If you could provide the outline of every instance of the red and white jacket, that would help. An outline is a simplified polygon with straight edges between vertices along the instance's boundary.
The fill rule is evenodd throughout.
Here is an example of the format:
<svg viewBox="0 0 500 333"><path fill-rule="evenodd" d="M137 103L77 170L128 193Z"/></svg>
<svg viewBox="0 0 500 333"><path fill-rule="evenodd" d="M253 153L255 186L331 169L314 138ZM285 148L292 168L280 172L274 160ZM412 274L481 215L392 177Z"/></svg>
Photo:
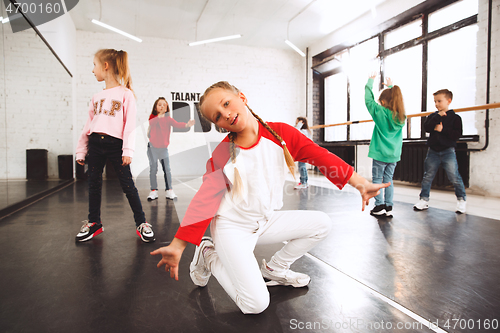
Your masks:
<svg viewBox="0 0 500 333"><path fill-rule="evenodd" d="M190 204L175 237L194 244L198 246L204 234L211 221L216 215L232 220L259 220L268 218L275 210L279 210L283 205L283 190L287 168L281 144L263 125L259 123L258 141L252 146L248 148L237 147L237 155L235 164L230 160L229 140L228 136L217 146L207 164L207 170L203 178L203 183ZM287 124L268 122L269 126L281 136L295 161L305 162L317 166L322 173L341 190L353 174L353 168L338 157L327 150L320 147L295 128ZM229 191L234 181L234 167L238 168L243 184L240 195L234 195Z"/></svg>

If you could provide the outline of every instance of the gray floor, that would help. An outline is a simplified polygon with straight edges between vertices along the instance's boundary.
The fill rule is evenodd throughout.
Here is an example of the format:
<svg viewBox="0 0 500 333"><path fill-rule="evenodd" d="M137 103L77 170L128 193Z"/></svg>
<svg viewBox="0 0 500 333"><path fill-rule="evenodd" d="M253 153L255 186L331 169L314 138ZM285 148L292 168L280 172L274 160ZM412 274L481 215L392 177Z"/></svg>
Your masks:
<svg viewBox="0 0 500 333"><path fill-rule="evenodd" d="M458 215L451 210L438 208L437 203L449 194L436 193L434 203L428 211L414 213L410 202L396 201L393 219L377 219L360 210L359 196L349 188L339 191L323 185L323 178L312 176L310 182L317 185L305 190L295 191L290 181L285 188L285 209L324 210L332 219L333 231L326 240L294 264L292 269L310 274L312 281L307 288L270 287L271 306L261 315L243 315L213 278L205 289L194 286L189 277L189 265L195 246L188 246L182 259L179 282L170 279L164 271L155 267L159 259L151 256L149 252L168 243L172 238L189 203L200 183L199 179L184 183L177 180L173 187L180 198L174 202L163 197L149 203L145 198L149 192L147 178L137 181L147 219L153 224L157 237L154 244L143 244L135 233L132 214L116 180L105 181L103 192L102 218L105 232L89 242L76 245L74 238L87 213L88 198L86 181L79 181L0 220L0 255L2 266L0 278L0 332L306 332L481 332L486 325L500 325L500 288L497 283L500 270L500 220L471 214ZM256 248L256 259L269 258L282 244ZM416 189L397 187L395 199L410 197Z"/></svg>

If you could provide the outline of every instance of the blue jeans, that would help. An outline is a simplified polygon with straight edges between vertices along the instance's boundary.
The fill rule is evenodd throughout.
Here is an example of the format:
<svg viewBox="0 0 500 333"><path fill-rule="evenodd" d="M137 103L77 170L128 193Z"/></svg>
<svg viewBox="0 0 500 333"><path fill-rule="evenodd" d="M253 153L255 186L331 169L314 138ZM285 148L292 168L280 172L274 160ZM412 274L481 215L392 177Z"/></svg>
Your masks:
<svg viewBox="0 0 500 333"><path fill-rule="evenodd" d="M300 183L303 184L307 184L308 182L308 176L307 172L306 163L302 162L298 162L298 166L300 177Z"/></svg>
<svg viewBox="0 0 500 333"><path fill-rule="evenodd" d="M372 183L377 184L391 182L390 186L384 189L380 189L380 194L375 197L375 205L378 206L384 204L388 206L393 206L393 198L394 194L393 177L395 168L397 163L387 163L376 160L373 160L372 167Z"/></svg>
<svg viewBox="0 0 500 333"><path fill-rule="evenodd" d="M459 174L458 165L455 152L455 148L451 147L440 152L435 151L429 148L424 164L424 174L422 182L422 187L420 195L420 199L427 201L429 201L431 185L440 165L442 165L447 175L449 180L454 185L456 198L466 200L466 196L465 189L461 175Z"/></svg>
<svg viewBox="0 0 500 333"><path fill-rule="evenodd" d="M122 166L122 150L123 140L106 135L93 133L89 136L87 161L88 165L89 206L89 213L88 218L89 222L101 222L100 214L101 210L102 184L102 175L107 159L109 159L114 168L121 185L123 191L126 195L134 215L136 226L146 222L145 215L142 209L142 205L130 170L130 165Z"/></svg>
<svg viewBox="0 0 500 333"><path fill-rule="evenodd" d="M149 161L150 167L150 174L149 172L151 190L158 190L157 178L158 162L158 158L154 156L151 148L151 144L148 142L148 148L147 153ZM165 150L166 157L162 159L159 159L164 173L165 187L166 190L171 190L172 188L171 171L169 161L168 148L164 148Z"/></svg>

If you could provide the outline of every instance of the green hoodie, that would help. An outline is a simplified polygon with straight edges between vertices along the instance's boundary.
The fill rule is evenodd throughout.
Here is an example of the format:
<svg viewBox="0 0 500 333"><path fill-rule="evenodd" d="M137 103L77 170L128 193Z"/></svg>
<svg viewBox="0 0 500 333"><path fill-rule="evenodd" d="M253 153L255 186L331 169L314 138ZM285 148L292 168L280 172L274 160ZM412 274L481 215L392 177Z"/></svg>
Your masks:
<svg viewBox="0 0 500 333"><path fill-rule="evenodd" d="M376 102L372 91L373 83L373 79L369 78L365 88L365 104L375 123L375 126L373 130L372 139L370 143L368 157L372 158L379 161L387 163L393 163L397 162L401 159L402 143L402 130L405 124L401 123L394 119L392 111L380 105Z"/></svg>

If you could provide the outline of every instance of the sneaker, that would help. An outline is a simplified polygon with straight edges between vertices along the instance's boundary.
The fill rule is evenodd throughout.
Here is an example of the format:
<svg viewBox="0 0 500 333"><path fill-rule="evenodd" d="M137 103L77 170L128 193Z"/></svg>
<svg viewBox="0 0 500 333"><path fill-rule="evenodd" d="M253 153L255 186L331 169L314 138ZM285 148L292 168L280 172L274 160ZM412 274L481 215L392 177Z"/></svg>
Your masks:
<svg viewBox="0 0 500 333"><path fill-rule="evenodd" d="M414 210L420 211L428 209L429 207L428 201L426 201L422 199L420 199L413 207Z"/></svg>
<svg viewBox="0 0 500 333"><path fill-rule="evenodd" d="M393 217L392 210L392 206L387 206L386 204L385 208L385 212L386 210L385 215L387 217L391 217L391 218Z"/></svg>
<svg viewBox="0 0 500 333"><path fill-rule="evenodd" d="M86 220L85 219L79 233L77 234L76 239L77 241L82 242L89 240L94 237L98 235L104 231L104 229L101 223L97 223L95 222L91 223Z"/></svg>
<svg viewBox="0 0 500 333"><path fill-rule="evenodd" d="M293 188L296 189L303 189L308 188L308 184L305 184L299 183Z"/></svg>
<svg viewBox="0 0 500 333"><path fill-rule="evenodd" d="M177 198L177 196L172 189L168 190L166 192L166 198L168 199L175 200L173 199Z"/></svg>
<svg viewBox="0 0 500 333"><path fill-rule="evenodd" d="M136 232L138 236L142 239L142 241L147 243L156 241L155 240L154 233L152 229L152 225L146 222L143 223L137 227Z"/></svg>
<svg viewBox="0 0 500 333"><path fill-rule="evenodd" d="M263 259L261 269L262 276L264 277L267 286L274 286L278 285L298 287L303 287L309 284L310 280L309 276L305 274L295 272L289 269L279 272L268 267L266 263L265 259Z"/></svg>
<svg viewBox="0 0 500 333"><path fill-rule="evenodd" d="M456 213L464 214L466 211L466 201L462 199L459 199L457 202Z"/></svg>
<svg viewBox="0 0 500 333"><path fill-rule="evenodd" d="M211 275L210 271L207 267L205 263L205 257L204 250L208 247L213 249L214 245L211 237L204 236L201 241L200 245L196 247L193 259L190 265L190 276L195 285L202 287L206 286L208 282Z"/></svg>
<svg viewBox="0 0 500 333"><path fill-rule="evenodd" d="M382 205L378 205L373 208L370 212L370 215L375 216L386 216L386 207L383 203Z"/></svg>
<svg viewBox="0 0 500 333"><path fill-rule="evenodd" d="M150 201L154 200L158 198L158 191L156 190L152 190L149 195L148 194L147 200Z"/></svg>

